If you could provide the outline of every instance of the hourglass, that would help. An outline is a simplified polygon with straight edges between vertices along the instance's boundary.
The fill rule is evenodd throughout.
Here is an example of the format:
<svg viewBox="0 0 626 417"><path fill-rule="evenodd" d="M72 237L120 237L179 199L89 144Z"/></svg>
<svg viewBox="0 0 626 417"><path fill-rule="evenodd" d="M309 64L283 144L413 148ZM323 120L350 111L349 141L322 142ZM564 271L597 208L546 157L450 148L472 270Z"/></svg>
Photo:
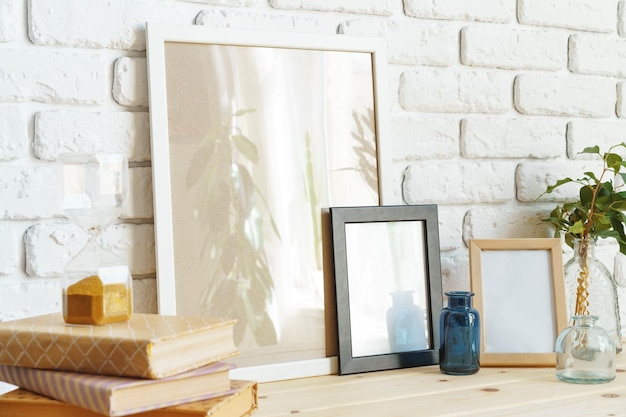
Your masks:
<svg viewBox="0 0 626 417"><path fill-rule="evenodd" d="M132 313L132 278L128 267L123 260L114 253L101 245L100 232L120 215L126 198L128 184L128 167L126 157L122 154L103 154L63 154L58 157L59 169L59 180L62 192L62 210L67 217L86 231L88 236L88 243L65 267L63 277L63 314L65 322L69 324L90 324L97 325L127 321Z"/></svg>

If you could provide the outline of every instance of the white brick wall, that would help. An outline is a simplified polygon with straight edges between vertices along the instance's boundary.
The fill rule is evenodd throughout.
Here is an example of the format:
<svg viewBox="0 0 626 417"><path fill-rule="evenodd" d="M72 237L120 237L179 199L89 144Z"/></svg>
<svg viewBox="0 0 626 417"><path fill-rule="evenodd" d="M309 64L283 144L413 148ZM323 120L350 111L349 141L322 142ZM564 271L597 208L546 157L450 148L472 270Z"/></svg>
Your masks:
<svg viewBox="0 0 626 417"><path fill-rule="evenodd" d="M563 156L564 152L562 140L566 130L562 123L554 120L543 120L518 118L512 119L502 119L489 117L483 118L464 119L461 126L461 152L463 156L470 158L551 158Z"/></svg>
<svg viewBox="0 0 626 417"><path fill-rule="evenodd" d="M515 107L520 113L528 115L545 115L591 117L610 117L615 115L615 107L617 93L615 82L607 78L566 75L524 74L517 76L514 89Z"/></svg>
<svg viewBox="0 0 626 417"><path fill-rule="evenodd" d="M82 111L52 110L37 113L35 117L35 127L33 149L36 156L43 160L54 161L59 154L66 152L120 152L126 154L130 162L144 162L150 159L149 114L144 112L108 112L98 113Z"/></svg>
<svg viewBox="0 0 626 417"><path fill-rule="evenodd" d="M431 203L442 204L504 203L513 199L515 194L514 172L515 164L508 162L441 162L428 161L413 164L408 167L404 174L403 193L405 201L409 204Z"/></svg>
<svg viewBox="0 0 626 417"><path fill-rule="evenodd" d="M0 42L8 42L16 40L17 24L17 13L15 8L16 2L12 0L0 0Z"/></svg>
<svg viewBox="0 0 626 417"><path fill-rule="evenodd" d="M148 79L143 75L147 73L147 62L145 58L137 58L123 57L115 61L113 88L113 97L120 105L132 107L140 106L144 107L148 107Z"/></svg>
<svg viewBox="0 0 626 417"><path fill-rule="evenodd" d="M523 69L556 71L565 67L567 63L567 35L561 32L544 30L520 30L507 27L481 25L483 26L467 26L461 30L461 61L464 65L480 67L511 69ZM542 48L536 48L539 44Z"/></svg>
<svg viewBox="0 0 626 417"><path fill-rule="evenodd" d="M337 25L342 21L333 15L321 19L317 18L317 15L307 16L299 14L295 15L285 15L274 13L270 13L240 9L229 10L223 9L205 9L200 12L195 20L195 24L219 28L223 28L234 27L240 29L264 30L324 33L331 34L336 32Z"/></svg>
<svg viewBox="0 0 626 417"><path fill-rule="evenodd" d="M10 43L0 49L0 101L5 102L19 102L38 101L48 103L87 104L103 104L106 93L106 69L102 57L95 53L74 52L70 49L61 51L36 48L20 49L11 48Z"/></svg>
<svg viewBox="0 0 626 417"><path fill-rule="evenodd" d="M515 1L507 0L486 0L478 2L470 2L463 0L451 0L439 2L435 2L430 0L404 0L404 6L405 12L408 16L421 18L436 19L470 21L480 21L506 23L515 20Z"/></svg>
<svg viewBox="0 0 626 417"><path fill-rule="evenodd" d="M286 9L302 11L303 10L315 11L338 12L344 12L360 14L370 14L386 16L392 14L394 1L392 0L346 0L342 1L330 0L269 0L269 4L276 9Z"/></svg>
<svg viewBox="0 0 626 417"><path fill-rule="evenodd" d="M529 25L564 28L585 31L610 33L615 31L617 22L617 2L613 0L599 0L595 1L585 0L561 0L557 1L531 0L518 0L518 19L521 24Z"/></svg>
<svg viewBox="0 0 626 417"><path fill-rule="evenodd" d="M38 45L56 45L91 48L108 48L140 51L145 50L145 32L143 28L146 21L176 23L193 23L193 15L186 13L184 8L168 2L155 2L139 0L90 0L87 8L82 0L29 0L28 34L32 42Z"/></svg>
<svg viewBox="0 0 626 417"><path fill-rule="evenodd" d="M22 108L16 107L2 106L0 109L0 161L4 161L13 160L25 156L29 143L26 120L26 115Z"/></svg>
<svg viewBox="0 0 626 417"><path fill-rule="evenodd" d="M449 66L458 61L458 45L459 31L458 24L445 24L437 22L422 22L393 20L389 21L376 21L369 19L349 21L340 25L339 32L350 35L361 36L381 36L387 38L388 52L388 63L397 64L440 66ZM411 42L403 42L407 39L411 39Z"/></svg>
<svg viewBox="0 0 626 417"><path fill-rule="evenodd" d="M0 277L7 276L17 272L19 247L15 243L17 240L17 236L14 230L9 227L4 225L0 225Z"/></svg>
<svg viewBox="0 0 626 417"><path fill-rule="evenodd" d="M608 38L604 35L592 34L576 34L569 37L569 63L568 67L573 73L602 75L611 76L622 77L626 76L626 40L617 38Z"/></svg>
<svg viewBox="0 0 626 417"><path fill-rule="evenodd" d="M405 110L421 112L478 113L504 113L510 110L512 98L512 78L511 74L492 71L460 70L461 71L424 68L423 69L406 71L402 74L399 87L399 98L400 104Z"/></svg>
<svg viewBox="0 0 626 417"><path fill-rule="evenodd" d="M86 237L64 220L55 205L54 159L64 151L122 151L129 157L131 197L118 223L104 234L104 241L129 263L135 279L135 305L138 311L156 311L156 295L148 91L146 71L145 21L203 25L212 27L293 32L385 37L388 51L388 90L390 135L380 139L391 159L393 174L388 184L400 204L438 203L444 289L470 288L467 243L471 238L544 237L550 231L537 222L559 202L575 195L576 189L568 186L538 200L545 186L564 176L579 177L585 169L597 169L598 162L577 154L586 147L598 144L604 149L626 139L626 1L621 0L483 0L479 2L415 0L171 0L158 2L142 0L90 0L87 8L83 0L0 0L0 320L59 310L59 275L66 260L79 248ZM616 247L602 244L603 259L611 260Z"/></svg>

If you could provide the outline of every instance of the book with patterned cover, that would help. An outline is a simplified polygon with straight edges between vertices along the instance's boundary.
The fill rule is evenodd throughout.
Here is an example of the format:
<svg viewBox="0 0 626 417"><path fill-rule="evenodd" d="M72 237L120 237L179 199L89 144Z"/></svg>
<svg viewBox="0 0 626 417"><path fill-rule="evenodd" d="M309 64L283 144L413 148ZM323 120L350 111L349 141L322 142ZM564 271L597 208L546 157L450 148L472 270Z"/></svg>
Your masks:
<svg viewBox="0 0 626 417"><path fill-rule="evenodd" d="M99 326L69 325L64 323L62 315L57 313L4 322L0 322L0 365L20 366L25 367L155 379L163 378L226 359L238 354L233 335L235 320L224 320L202 317L173 316L152 314L132 314L130 321Z"/></svg>
<svg viewBox="0 0 626 417"><path fill-rule="evenodd" d="M186 404L214 397L233 393L229 372L234 366L223 362L219 362L159 380L99 375L19 367L0 365L0 380L38 394L44 395L94 412L110 416L123 416L182 404Z"/></svg>

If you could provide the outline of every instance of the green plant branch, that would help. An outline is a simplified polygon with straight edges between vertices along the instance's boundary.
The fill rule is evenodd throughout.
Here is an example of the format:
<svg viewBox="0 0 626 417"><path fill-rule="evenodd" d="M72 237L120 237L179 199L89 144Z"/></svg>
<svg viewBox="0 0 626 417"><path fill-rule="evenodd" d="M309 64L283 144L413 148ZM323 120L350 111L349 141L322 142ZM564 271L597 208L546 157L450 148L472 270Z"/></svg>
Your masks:
<svg viewBox="0 0 626 417"><path fill-rule="evenodd" d="M541 220L552 225L555 229L554 237L561 237L561 233L565 233L565 241L569 246L574 247L573 241L579 238L578 252L579 262L581 269L577 281L577 287L575 307L575 314L589 314L588 307L588 287L589 269L588 258L591 240L598 238L614 238L620 246L620 252L626 255L626 234L623 229L626 219L622 211L626 208L626 192L617 192L611 180L603 182L605 175L610 172L626 181L625 174L619 172L626 165L621 156L613 151L619 147L626 148L626 144L622 143L610 147L606 153L601 153L598 146L585 148L581 153L599 155L602 160L603 166L599 179L593 172L585 172L585 177L575 180L567 178L558 181L553 185L547 187L545 192L539 197L552 192L557 188L569 183L575 183L581 185L579 192L579 200L558 205L551 213L549 218Z"/></svg>
<svg viewBox="0 0 626 417"><path fill-rule="evenodd" d="M586 222L582 237L583 239L587 239L591 231L593 224L593 220L595 213L595 207L597 195L604 176L608 170L606 166L606 160L608 153L603 156L604 166L600 177L597 181L595 187L593 187L592 198L591 202L590 207L589 217Z"/></svg>
<svg viewBox="0 0 626 417"><path fill-rule="evenodd" d="M585 148L580 154L591 154L600 156L603 166L599 179L593 172L585 172L585 177L575 180L568 178L561 179L553 185L548 186L539 198L546 194L552 193L555 189L569 183L580 184L579 199L559 205L551 212L550 217L541 221L551 224L555 229L555 237L560 237L563 232L567 244L573 248L573 239L604 238L615 238L620 247L620 251L626 255L626 234L623 229L626 219L622 211L626 209L626 193L617 191L610 180L604 181L606 174L610 172L626 181L626 174L619 171L626 166L621 156L614 152L616 148L626 148L626 144L622 143L612 146L606 153L601 153L598 146Z"/></svg>

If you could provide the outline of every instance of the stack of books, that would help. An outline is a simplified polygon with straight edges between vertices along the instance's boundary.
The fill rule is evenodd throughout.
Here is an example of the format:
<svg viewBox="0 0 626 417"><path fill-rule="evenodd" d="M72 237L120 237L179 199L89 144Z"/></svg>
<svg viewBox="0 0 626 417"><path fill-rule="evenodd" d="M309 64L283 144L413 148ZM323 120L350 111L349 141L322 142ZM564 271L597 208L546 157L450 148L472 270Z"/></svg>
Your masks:
<svg viewBox="0 0 626 417"><path fill-rule="evenodd" d="M97 326L78 326L65 324L61 314L52 314L0 323L0 380L20 388L0 396L0 417L36 416L118 416L165 417L203 415L230 417L248 416L257 409L257 382L230 380L229 372L233 366L224 361L238 354L233 337L234 321L203 318L134 313L128 322Z"/></svg>

